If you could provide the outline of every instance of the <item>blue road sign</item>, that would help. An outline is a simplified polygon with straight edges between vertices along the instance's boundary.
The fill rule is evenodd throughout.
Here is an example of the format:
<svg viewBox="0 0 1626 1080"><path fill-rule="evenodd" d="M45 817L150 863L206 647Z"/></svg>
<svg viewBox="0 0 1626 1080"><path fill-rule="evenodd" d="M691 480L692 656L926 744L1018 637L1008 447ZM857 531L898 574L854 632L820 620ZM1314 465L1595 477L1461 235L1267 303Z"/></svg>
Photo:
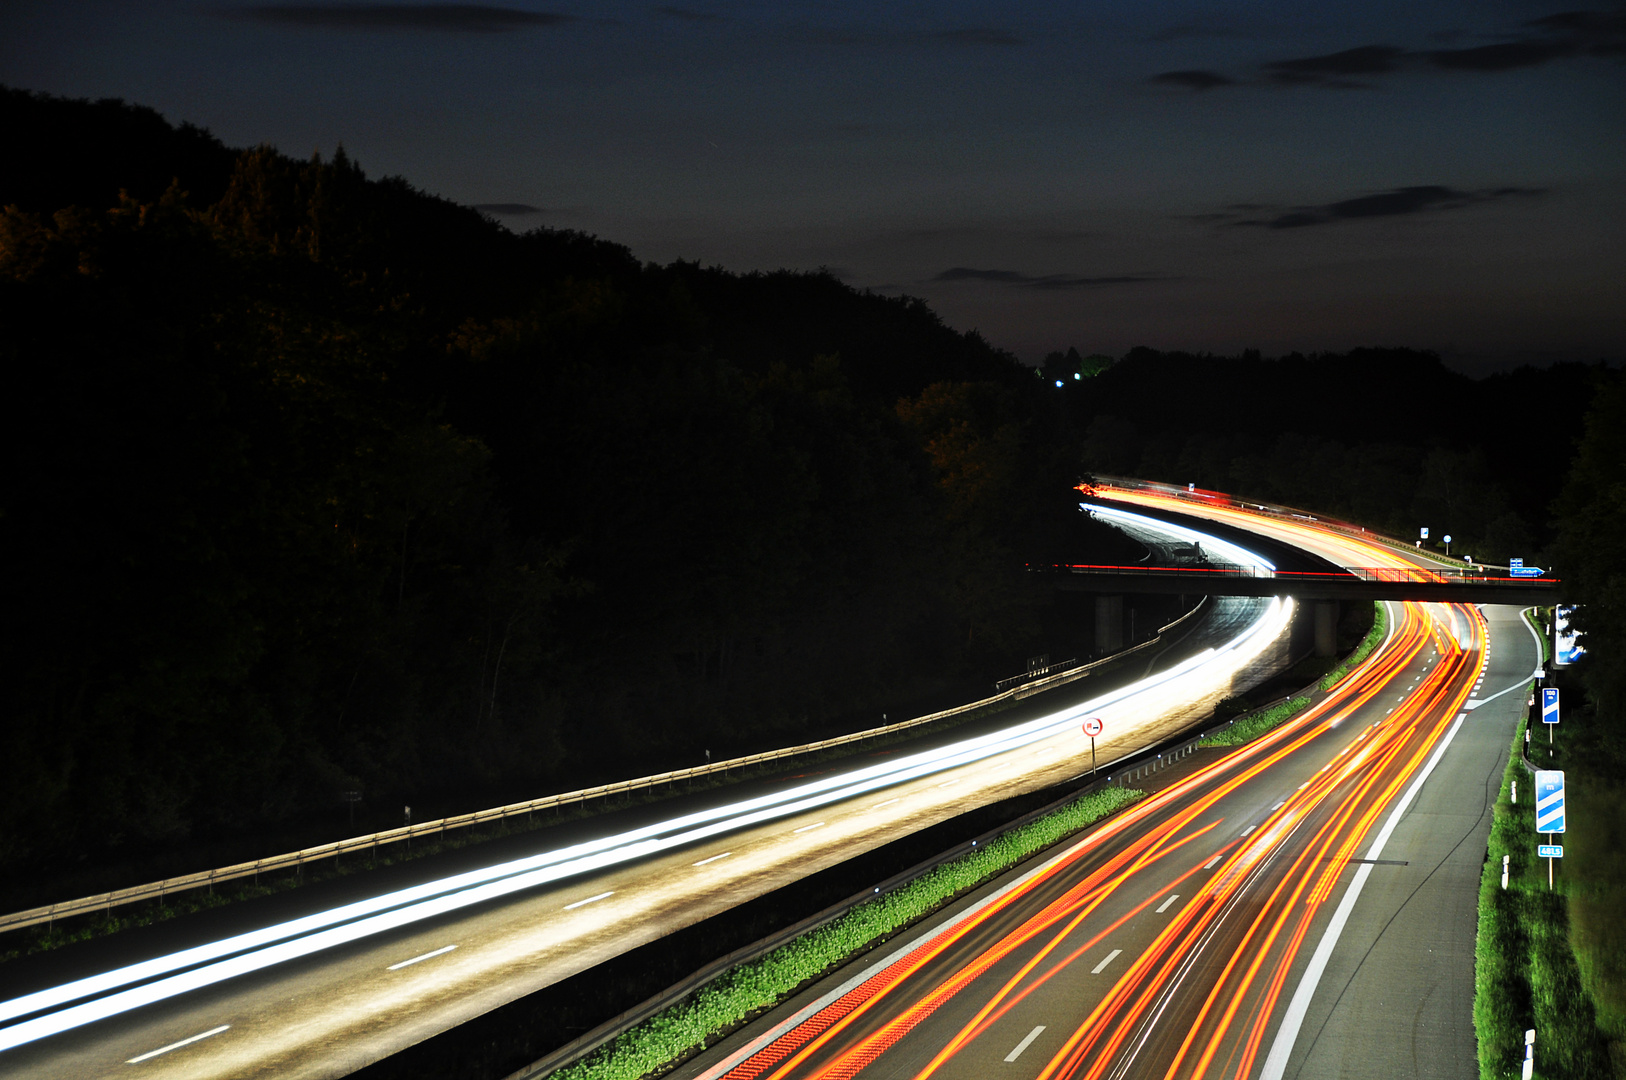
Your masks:
<svg viewBox="0 0 1626 1080"><path fill-rule="evenodd" d="M1563 847L1560 845L1544 845L1538 845L1538 857L1551 858L1563 858Z"/></svg>
<svg viewBox="0 0 1626 1080"><path fill-rule="evenodd" d="M1509 560L1509 564L1510 568L1515 570L1523 568L1524 562L1522 557L1511 557Z"/></svg>
<svg viewBox="0 0 1626 1080"><path fill-rule="evenodd" d="M1542 722L1548 724L1556 724L1560 722L1560 689L1548 687L1542 689Z"/></svg>
<svg viewBox="0 0 1626 1080"><path fill-rule="evenodd" d="M1536 832L1546 834L1560 834L1566 831L1564 772L1560 770L1539 770L1535 772L1536 796Z"/></svg>
<svg viewBox="0 0 1626 1080"><path fill-rule="evenodd" d="M1518 566L1510 568L1510 577L1529 577L1538 578L1544 576L1545 572L1543 568L1533 567Z"/></svg>

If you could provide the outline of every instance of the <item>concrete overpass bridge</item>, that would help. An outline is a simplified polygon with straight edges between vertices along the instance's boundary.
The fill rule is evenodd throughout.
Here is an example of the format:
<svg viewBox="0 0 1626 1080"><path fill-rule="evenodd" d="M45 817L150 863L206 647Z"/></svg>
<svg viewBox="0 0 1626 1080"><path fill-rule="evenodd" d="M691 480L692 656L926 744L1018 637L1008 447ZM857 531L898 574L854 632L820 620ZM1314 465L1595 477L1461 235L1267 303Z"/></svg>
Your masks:
<svg viewBox="0 0 1626 1080"><path fill-rule="evenodd" d="M1560 580L1549 577L1503 577L1448 568L1428 569L1421 568L1357 567L1334 572L1274 571L1263 567L1214 564L1168 566L1057 565L1045 572L1057 589L1100 594L1164 593L1239 596L1291 596L1304 600L1380 600L1518 605L1549 604L1557 602Z"/></svg>

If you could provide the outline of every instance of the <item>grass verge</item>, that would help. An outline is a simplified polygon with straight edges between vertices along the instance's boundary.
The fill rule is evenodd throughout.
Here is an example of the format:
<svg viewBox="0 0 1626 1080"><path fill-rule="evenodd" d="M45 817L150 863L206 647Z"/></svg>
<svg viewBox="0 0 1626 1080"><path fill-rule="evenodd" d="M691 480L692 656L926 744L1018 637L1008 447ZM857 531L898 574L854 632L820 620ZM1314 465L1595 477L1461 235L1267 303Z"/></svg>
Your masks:
<svg viewBox="0 0 1626 1080"><path fill-rule="evenodd" d="M595 1050L590 1055L551 1074L551 1080L635 1080L665 1070L753 1016L778 1004L802 987L960 895L1062 839L1143 797L1143 791L1108 787L998 837L977 850L946 863L884 895L860 904L828 923L778 947L757 960L742 964Z"/></svg>
<svg viewBox="0 0 1626 1080"><path fill-rule="evenodd" d="M1474 1018L1482 1080L1520 1077L1526 1028L1536 1029L1534 1076L1544 1078L1604 1078L1610 1075L1607 1049L1569 941L1564 875L1557 875L1553 891L1548 888L1546 862L1535 854L1540 838L1534 828L1533 782L1519 760L1525 721L1515 731L1494 812L1480 889L1478 929L1476 940ZM1502 857L1509 858L1509 885L1501 888ZM1509 796L1514 781L1524 788L1516 805Z"/></svg>

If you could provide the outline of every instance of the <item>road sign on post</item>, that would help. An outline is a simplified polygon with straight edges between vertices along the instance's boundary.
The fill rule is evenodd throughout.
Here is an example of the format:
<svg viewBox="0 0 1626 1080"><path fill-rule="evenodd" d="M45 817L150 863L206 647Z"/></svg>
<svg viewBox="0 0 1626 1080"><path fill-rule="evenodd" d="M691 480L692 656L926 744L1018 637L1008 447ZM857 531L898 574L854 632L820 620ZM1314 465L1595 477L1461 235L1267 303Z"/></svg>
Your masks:
<svg viewBox="0 0 1626 1080"><path fill-rule="evenodd" d="M1558 688L1547 687L1542 689L1542 722L1550 725L1559 723L1560 715L1560 692Z"/></svg>
<svg viewBox="0 0 1626 1080"><path fill-rule="evenodd" d="M1425 540L1429 538L1430 532L1429 527L1420 527L1420 538Z"/></svg>
<svg viewBox="0 0 1626 1080"><path fill-rule="evenodd" d="M1089 718L1084 721L1083 728L1084 734L1090 737L1092 762L1092 777L1096 771L1095 738L1103 731L1103 722L1098 718Z"/></svg>
<svg viewBox="0 0 1626 1080"><path fill-rule="evenodd" d="M1560 770L1539 770L1535 772L1536 795L1536 831L1547 834L1561 834L1565 832L1566 823L1564 773ZM1540 845L1537 854L1547 857L1549 866L1549 890L1553 885L1553 859L1561 856L1561 847L1555 856L1551 850L1556 845Z"/></svg>
<svg viewBox="0 0 1626 1080"><path fill-rule="evenodd" d="M1539 770L1535 772L1536 794L1536 831L1545 834L1563 834L1566 830L1565 799L1565 779L1563 770Z"/></svg>
<svg viewBox="0 0 1626 1080"><path fill-rule="evenodd" d="M1553 858L1563 858L1563 847L1560 845L1555 845L1544 844L1538 846L1538 857Z"/></svg>

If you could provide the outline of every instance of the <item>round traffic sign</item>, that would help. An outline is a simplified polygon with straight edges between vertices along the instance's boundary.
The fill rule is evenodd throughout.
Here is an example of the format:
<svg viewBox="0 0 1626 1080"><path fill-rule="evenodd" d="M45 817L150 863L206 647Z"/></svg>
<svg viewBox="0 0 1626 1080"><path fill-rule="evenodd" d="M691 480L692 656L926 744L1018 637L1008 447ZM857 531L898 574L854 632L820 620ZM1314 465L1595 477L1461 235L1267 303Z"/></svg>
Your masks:
<svg viewBox="0 0 1626 1080"><path fill-rule="evenodd" d="M1084 721L1083 728L1084 734L1092 738L1100 735L1103 729L1102 721L1097 718L1090 718Z"/></svg>

